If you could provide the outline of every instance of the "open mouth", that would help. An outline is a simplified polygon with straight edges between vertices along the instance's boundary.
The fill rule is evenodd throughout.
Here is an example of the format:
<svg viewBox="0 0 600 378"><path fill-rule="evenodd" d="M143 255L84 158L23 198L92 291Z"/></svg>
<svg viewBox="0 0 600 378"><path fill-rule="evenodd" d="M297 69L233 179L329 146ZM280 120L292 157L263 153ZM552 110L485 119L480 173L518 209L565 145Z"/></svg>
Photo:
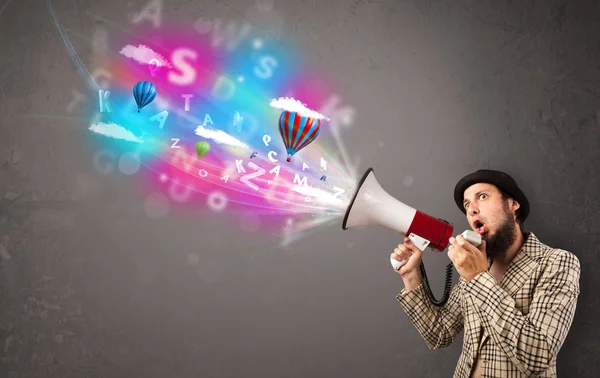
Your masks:
<svg viewBox="0 0 600 378"><path fill-rule="evenodd" d="M478 220L479 221L475 221L473 225L474 225L475 231L479 233L480 234L484 234L487 230L485 226L482 222Z"/></svg>

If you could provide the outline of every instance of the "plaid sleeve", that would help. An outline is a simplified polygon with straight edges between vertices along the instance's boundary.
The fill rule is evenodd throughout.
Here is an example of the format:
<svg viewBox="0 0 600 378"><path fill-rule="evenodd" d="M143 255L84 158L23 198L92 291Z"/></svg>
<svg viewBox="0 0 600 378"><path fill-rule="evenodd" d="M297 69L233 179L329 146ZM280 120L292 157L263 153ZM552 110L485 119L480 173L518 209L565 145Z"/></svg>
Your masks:
<svg viewBox="0 0 600 378"><path fill-rule="evenodd" d="M515 302L503 288L496 284L495 279L488 271L481 273L465 285L465 296L473 304L481 319L484 327L494 341L522 373L529 375L536 375L547 370L562 345L570 328L574 316L579 289L580 264L575 254L562 250L556 250L559 252L543 273L534 291L529 313L524 316L515 306Z"/></svg>
<svg viewBox="0 0 600 378"><path fill-rule="evenodd" d="M429 349L434 350L449 346L454 340L456 336L463 326L463 317L460 305L460 290L459 285L455 285L445 305L439 308L433 305L427 297L422 284L406 293L404 289L395 297L407 314L413 324L424 339Z"/></svg>

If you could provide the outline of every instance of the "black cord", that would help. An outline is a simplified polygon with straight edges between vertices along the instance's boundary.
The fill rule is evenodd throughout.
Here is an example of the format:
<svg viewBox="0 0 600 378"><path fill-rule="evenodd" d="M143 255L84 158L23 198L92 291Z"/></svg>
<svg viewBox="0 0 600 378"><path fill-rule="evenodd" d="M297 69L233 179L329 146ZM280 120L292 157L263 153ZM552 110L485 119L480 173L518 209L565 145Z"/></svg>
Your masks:
<svg viewBox="0 0 600 378"><path fill-rule="evenodd" d="M438 301L434 296L430 288L426 273L424 264L421 259L420 270L421 276L423 283L425 292L429 299L435 306L440 307L444 306L449 298L451 290L452 284L452 271L453 267L454 267L452 263L448 264L446 268L446 274L444 292L442 299Z"/></svg>
<svg viewBox="0 0 600 378"><path fill-rule="evenodd" d="M421 260L420 267L421 278L423 282L424 291L431 302L437 307L443 307L447 302L449 298L451 292L452 284L453 264L451 263L447 265L446 270L444 292L441 300L438 301L433 294L430 288L423 260ZM493 260L492 258L488 270L489 270L493 264Z"/></svg>

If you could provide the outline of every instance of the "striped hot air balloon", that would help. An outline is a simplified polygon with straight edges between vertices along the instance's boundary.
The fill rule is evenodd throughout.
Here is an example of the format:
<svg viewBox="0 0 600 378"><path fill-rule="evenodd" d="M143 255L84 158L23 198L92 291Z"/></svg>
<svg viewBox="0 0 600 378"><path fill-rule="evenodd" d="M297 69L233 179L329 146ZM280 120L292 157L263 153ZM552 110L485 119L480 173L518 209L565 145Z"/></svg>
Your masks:
<svg viewBox="0 0 600 378"><path fill-rule="evenodd" d="M147 81L141 81L136 84L133 89L133 95L138 107L138 114L140 110L154 100L157 94L156 86L152 83Z"/></svg>
<svg viewBox="0 0 600 378"><path fill-rule="evenodd" d="M279 130L288 154L287 161L290 162L292 156L313 141L318 135L320 131L320 119L312 118L314 117L303 116L296 112L285 111L280 115L279 122Z"/></svg>

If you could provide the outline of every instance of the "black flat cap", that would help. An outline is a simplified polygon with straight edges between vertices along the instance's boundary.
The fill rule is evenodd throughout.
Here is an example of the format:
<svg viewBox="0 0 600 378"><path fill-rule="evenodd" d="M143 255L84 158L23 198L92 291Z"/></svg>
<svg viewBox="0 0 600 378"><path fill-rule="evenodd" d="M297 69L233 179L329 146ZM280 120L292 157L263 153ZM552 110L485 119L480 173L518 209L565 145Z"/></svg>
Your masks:
<svg viewBox="0 0 600 378"><path fill-rule="evenodd" d="M506 173L500 171L492 170L482 169L463 177L456 185L454 191L454 200L461 211L466 215L466 211L463 205L464 197L464 191L472 185L479 183L487 183L495 185L517 201L520 205L519 214L519 218L521 221L525 221L529 214L530 206L527 198L512 177Z"/></svg>

